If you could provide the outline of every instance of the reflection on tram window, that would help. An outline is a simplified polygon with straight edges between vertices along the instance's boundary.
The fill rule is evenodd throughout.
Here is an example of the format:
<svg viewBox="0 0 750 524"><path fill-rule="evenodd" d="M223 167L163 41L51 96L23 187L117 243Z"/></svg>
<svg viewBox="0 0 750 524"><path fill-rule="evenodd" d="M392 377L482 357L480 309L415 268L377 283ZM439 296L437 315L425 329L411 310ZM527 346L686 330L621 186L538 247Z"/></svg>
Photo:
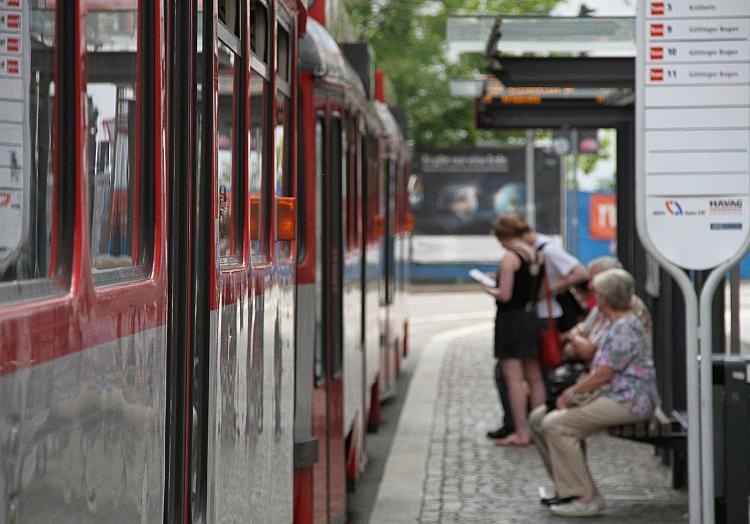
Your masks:
<svg viewBox="0 0 750 524"><path fill-rule="evenodd" d="M95 271L138 265L139 261L138 230L143 206L138 189L140 182L136 155L141 105L136 84L138 45L138 12L131 10L101 11L101 2L89 0L89 9L86 16L88 131L88 157L92 263Z"/></svg>
<svg viewBox="0 0 750 524"><path fill-rule="evenodd" d="M289 182L287 174L287 170L288 144L286 143L287 131L287 115L288 101L286 97L282 96L277 96L277 116L274 133L275 140L274 144L275 148L274 166L275 180L275 188L277 196L285 196L289 194Z"/></svg>
<svg viewBox="0 0 750 524"><path fill-rule="evenodd" d="M56 92L54 83L55 45L55 10L31 7L31 29L20 33L0 29L0 39L7 47L6 74L0 77L0 282L51 277L54 246L52 222L55 187L54 156L56 148L54 142L54 116ZM24 56L23 49L30 46L32 52Z"/></svg>
<svg viewBox="0 0 750 524"><path fill-rule="evenodd" d="M223 43L219 42L218 128L217 141L218 175L219 237L219 253L222 263L236 263L240 256L240 248L242 244L242 238L238 230L235 201L236 197L233 192L236 162L234 145L238 111L235 96L235 87L239 61L233 51Z"/></svg>
<svg viewBox="0 0 750 524"><path fill-rule="evenodd" d="M274 128L275 144L274 142L275 152L274 161L275 187L276 195L281 196L290 196L292 189L290 169L290 110L291 106L289 98L280 94L277 97L276 124ZM284 259L291 257L291 242L286 240L277 242L276 247L276 252L277 258Z"/></svg>
<svg viewBox="0 0 750 524"><path fill-rule="evenodd" d="M250 123L248 135L249 181L248 188L250 200L250 224L251 254L257 256L265 253L265 243L263 233L266 227L262 219L265 209L263 194L263 175L265 167L264 158L264 131L267 114L265 100L266 100L267 84L264 78L257 71L251 70L249 87L250 105Z"/></svg>
<svg viewBox="0 0 750 524"><path fill-rule="evenodd" d="M267 50L268 46L268 31L269 19L266 7L261 3L257 1L251 1L251 22L250 45L252 53L262 62L268 64Z"/></svg>

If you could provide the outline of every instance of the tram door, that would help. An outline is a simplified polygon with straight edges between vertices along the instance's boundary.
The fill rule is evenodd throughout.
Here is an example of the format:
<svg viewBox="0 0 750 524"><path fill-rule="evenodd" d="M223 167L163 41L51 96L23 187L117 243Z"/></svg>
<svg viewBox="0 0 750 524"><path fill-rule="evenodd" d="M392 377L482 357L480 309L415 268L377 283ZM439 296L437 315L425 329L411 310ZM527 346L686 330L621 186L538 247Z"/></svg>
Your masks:
<svg viewBox="0 0 750 524"><path fill-rule="evenodd" d="M328 121L327 130L323 125L323 119L319 120L316 132L316 163L318 167L316 195L316 207L321 226L317 239L316 260L317 272L316 284L320 310L319 323L319 336L316 342L316 368L315 433L320 443L318 463L314 466L315 505L315 522L326 522L337 520L345 515L345 465L343 423L343 378L342 293L343 276L342 191L343 134L342 119L335 113Z"/></svg>

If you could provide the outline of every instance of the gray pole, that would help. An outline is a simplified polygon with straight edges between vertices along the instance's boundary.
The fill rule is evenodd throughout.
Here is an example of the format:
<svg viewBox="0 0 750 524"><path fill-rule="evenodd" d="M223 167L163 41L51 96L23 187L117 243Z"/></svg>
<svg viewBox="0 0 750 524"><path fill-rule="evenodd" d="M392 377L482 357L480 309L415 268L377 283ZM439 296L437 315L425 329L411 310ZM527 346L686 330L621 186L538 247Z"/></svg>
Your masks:
<svg viewBox="0 0 750 524"><path fill-rule="evenodd" d="M645 207L646 203L644 174L642 169L636 169L636 228L640 239L645 249L677 282L683 294L685 306L686 367L688 422L687 448L688 456L689 524L697 524L701 522L702 509L701 490L702 477L701 472L701 396L698 363L699 334L698 319L698 297L691 281L685 272L667 260L655 247L647 231ZM637 158L641 163L644 156L641 150L643 141L636 138ZM637 137L643 136L643 118L636 118Z"/></svg>
<svg viewBox="0 0 750 524"><path fill-rule="evenodd" d="M568 246L568 250L577 257L579 256L578 227L579 220L578 213L578 129L571 129L571 144L573 152L573 169L571 199L571 212L572 216L570 217L572 233Z"/></svg>
<svg viewBox="0 0 750 524"><path fill-rule="evenodd" d="M536 135L534 130L528 129L526 133L525 166L526 203L526 219L529 226L534 230L536 226L535 185L535 157L534 153L535 143L534 145Z"/></svg>
<svg viewBox="0 0 750 524"><path fill-rule="evenodd" d="M560 208L560 232L564 239L566 239L567 235L568 212L567 207L567 179L568 175L567 162L567 154L558 155L560 166L560 179L559 188L560 200L559 204Z"/></svg>
<svg viewBox="0 0 750 524"><path fill-rule="evenodd" d="M747 253L750 239L746 239L741 250L722 265L712 270L701 291L700 298L700 345L701 363L700 367L701 389L701 430L703 523L715 523L714 476L714 443L713 420L712 348L712 314L713 298L718 285L733 265L738 264L741 258ZM739 305L732 303L732 310Z"/></svg>
<svg viewBox="0 0 750 524"><path fill-rule="evenodd" d="M730 314L731 318L730 323L730 353L737 355L741 354L740 320L739 316L740 306L740 271L739 264L733 266L730 272Z"/></svg>

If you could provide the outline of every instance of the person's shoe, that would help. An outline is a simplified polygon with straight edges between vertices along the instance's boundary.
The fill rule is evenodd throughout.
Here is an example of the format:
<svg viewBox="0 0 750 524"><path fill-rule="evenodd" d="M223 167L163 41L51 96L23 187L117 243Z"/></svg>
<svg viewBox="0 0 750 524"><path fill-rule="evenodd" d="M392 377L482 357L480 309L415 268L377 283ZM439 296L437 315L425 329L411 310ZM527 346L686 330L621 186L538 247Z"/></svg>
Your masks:
<svg viewBox="0 0 750 524"><path fill-rule="evenodd" d="M605 507L604 501L599 496L588 503L582 502L578 499L574 499L568 502L550 506L549 508L552 514L562 517L591 517L601 515Z"/></svg>
<svg viewBox="0 0 750 524"><path fill-rule="evenodd" d="M575 497L559 497L556 495L554 496L540 499L540 503L545 506L548 507L555 505L564 504L574 500Z"/></svg>
<svg viewBox="0 0 750 524"><path fill-rule="evenodd" d="M487 438L492 439L502 439L513 433L512 429L507 428L507 426L503 426L493 431L488 431L486 434Z"/></svg>

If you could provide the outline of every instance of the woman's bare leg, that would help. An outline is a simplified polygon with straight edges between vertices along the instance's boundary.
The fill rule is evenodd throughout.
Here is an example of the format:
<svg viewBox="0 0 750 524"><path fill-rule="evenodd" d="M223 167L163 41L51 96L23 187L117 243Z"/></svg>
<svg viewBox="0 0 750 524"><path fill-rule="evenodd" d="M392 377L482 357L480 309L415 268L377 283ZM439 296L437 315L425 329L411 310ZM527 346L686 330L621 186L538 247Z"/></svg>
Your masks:
<svg viewBox="0 0 750 524"><path fill-rule="evenodd" d="M510 401L511 411L515 426L515 432L510 435L501 442L509 444L516 444L527 445L531 441L526 422L527 397L524 385L524 367L521 359L515 358L505 358L501 360L502 369L507 385Z"/></svg>
<svg viewBox="0 0 750 524"><path fill-rule="evenodd" d="M524 374L528 384L532 410L545 402L545 389L539 359L533 358L523 359Z"/></svg>

